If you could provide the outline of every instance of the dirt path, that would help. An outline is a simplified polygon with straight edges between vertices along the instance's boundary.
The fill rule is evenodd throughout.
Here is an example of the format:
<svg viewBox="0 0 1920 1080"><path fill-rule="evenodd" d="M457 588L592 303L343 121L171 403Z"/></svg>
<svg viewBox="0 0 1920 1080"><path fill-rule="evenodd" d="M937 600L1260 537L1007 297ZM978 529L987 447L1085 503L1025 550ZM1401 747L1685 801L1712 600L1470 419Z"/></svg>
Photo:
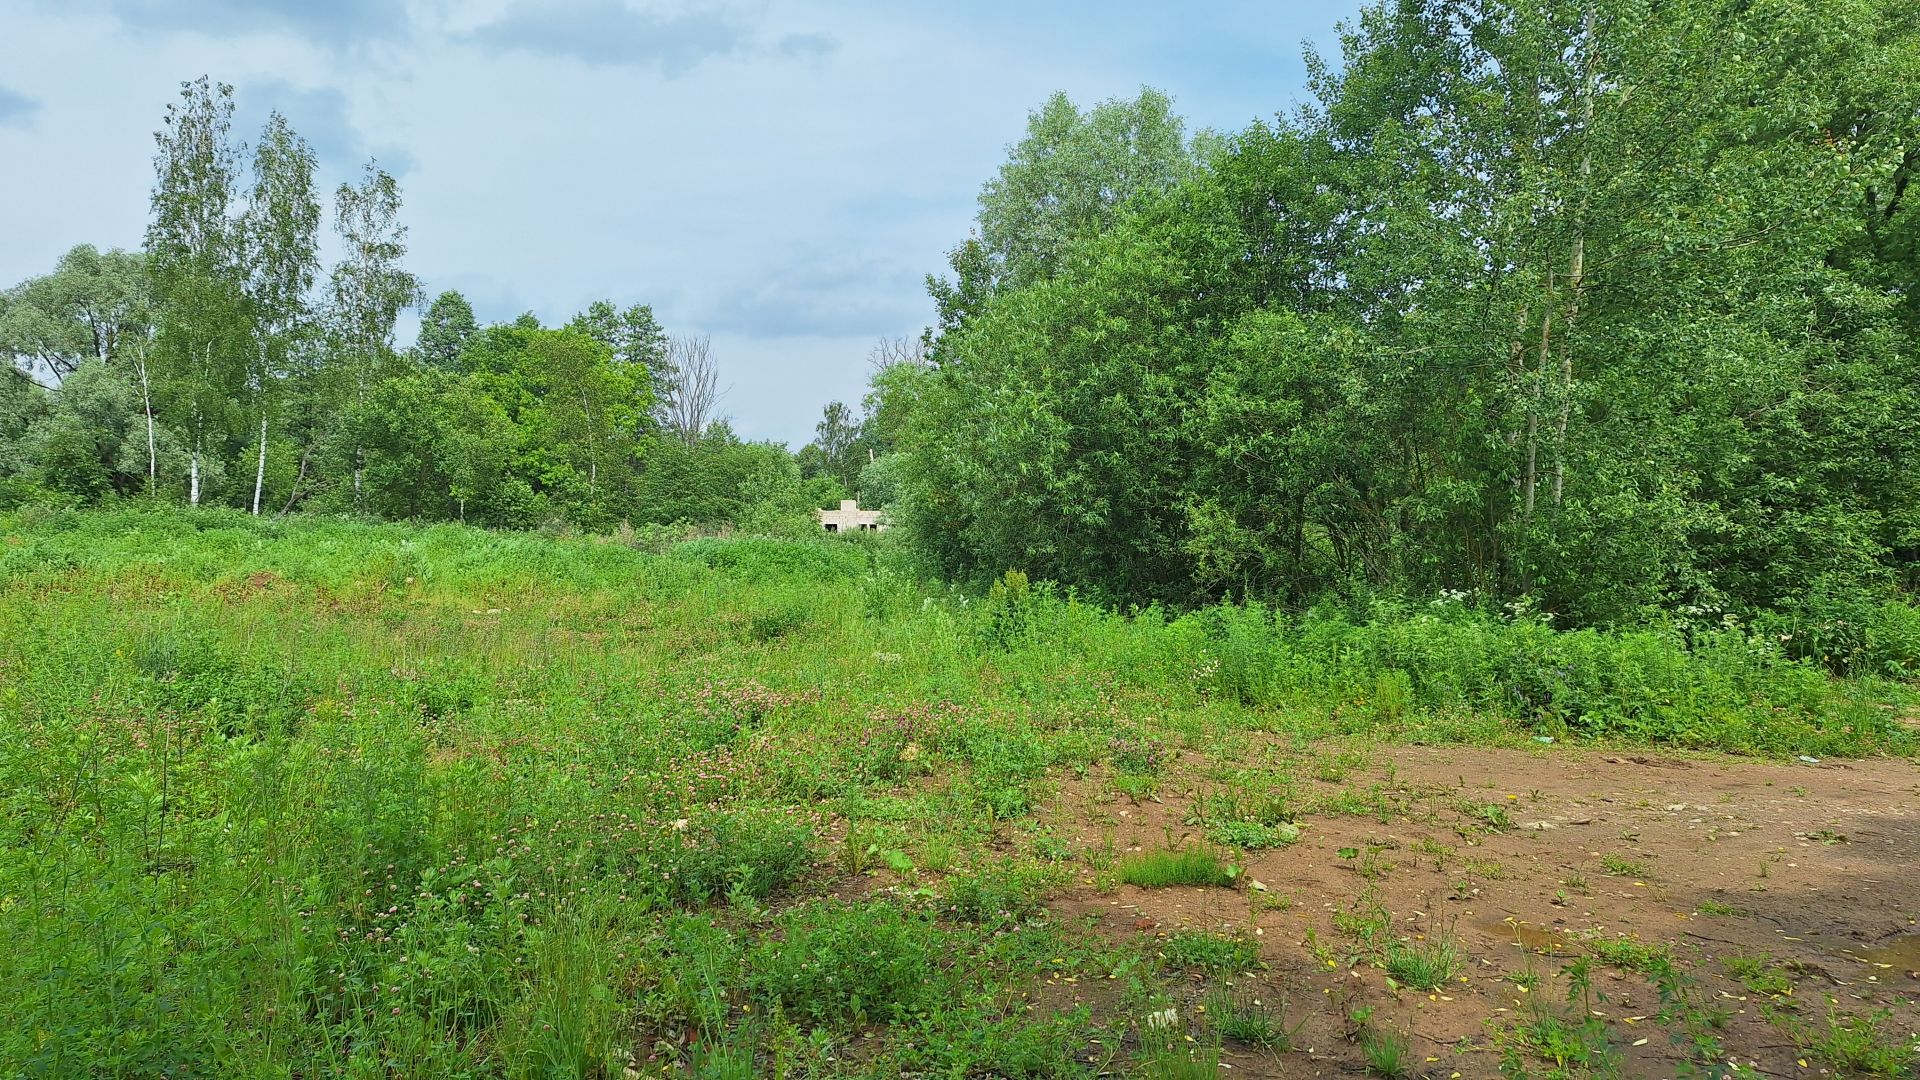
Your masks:
<svg viewBox="0 0 1920 1080"><path fill-rule="evenodd" d="M1244 868L1254 887L1141 889L1087 876L1054 905L1062 916L1098 916L1109 934L1164 934L1182 927L1254 930L1268 968L1244 977L1249 989L1290 1002L1289 1023L1302 1023L1293 1052L1277 1056L1226 1046L1233 1076L1352 1076L1364 1064L1347 1016L1371 1005L1372 1023L1409 1033L1416 1076L1497 1077L1501 1051L1517 1045L1512 1026L1550 1012L1573 1020L1586 1009L1567 1005L1565 964L1592 949L1593 935L1670 949L1701 1031L1720 1039L1729 1058L1770 1077L1835 1075L1825 1059L1801 1045L1831 1033L1829 1009L1860 1015L1892 1010L1879 1029L1884 1039L1914 1041L1920 1016L1920 767L1906 760L1768 764L1542 748L1539 752L1460 747L1316 748L1304 763L1296 750L1271 745L1232 769L1190 755L1162 777L1156 794L1130 796L1101 774L1066 786L1047 809L1048 824L1083 847L1112 855L1203 841L1208 801L1264 789L1283 791L1303 832L1291 847L1248 853ZM1686 1056L1684 1023L1660 1021L1661 996L1632 960L1596 955L1593 1012L1602 1017L1622 1076L1673 1077ZM1448 986L1429 992L1393 986L1362 938L1381 930L1387 937L1416 943L1452 939L1464 958Z"/></svg>

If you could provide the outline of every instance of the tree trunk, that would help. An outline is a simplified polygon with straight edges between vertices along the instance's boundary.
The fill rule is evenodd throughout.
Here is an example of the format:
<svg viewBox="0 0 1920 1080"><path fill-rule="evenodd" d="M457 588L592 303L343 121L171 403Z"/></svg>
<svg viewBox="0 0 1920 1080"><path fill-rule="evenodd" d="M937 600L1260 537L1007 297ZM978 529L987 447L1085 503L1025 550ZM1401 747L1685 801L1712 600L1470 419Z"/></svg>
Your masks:
<svg viewBox="0 0 1920 1080"><path fill-rule="evenodd" d="M1544 384L1551 355L1552 305L1552 271L1548 270L1543 310L1538 371L1527 396L1528 408L1526 431L1526 457L1523 481L1523 501L1525 517L1530 521L1535 511L1538 474L1538 461L1540 408Z"/></svg>
<svg viewBox="0 0 1920 1080"><path fill-rule="evenodd" d="M149 481L148 496L153 496L157 490L157 448L154 416L152 407L149 380L149 373L146 362L143 358L138 363L137 371L140 380L146 431L149 466Z"/></svg>
<svg viewBox="0 0 1920 1080"><path fill-rule="evenodd" d="M299 496L301 487L304 482L309 462L309 450L303 450L296 478L292 486L288 500L279 515L283 517L290 512Z"/></svg>
<svg viewBox="0 0 1920 1080"><path fill-rule="evenodd" d="M1562 500L1565 476L1566 437L1570 416L1573 369L1570 340L1581 310L1584 269L1585 223L1589 205L1592 164L1591 141L1595 87L1594 51L1594 12L1590 5L1583 16L1584 76L1582 111L1582 154L1579 169L1580 194L1575 213L1573 237L1569 262L1569 304L1561 340L1554 472L1551 488L1551 501L1557 508Z"/></svg>
<svg viewBox="0 0 1920 1080"><path fill-rule="evenodd" d="M190 453L190 506L198 507L200 500L200 444L196 438Z"/></svg>
<svg viewBox="0 0 1920 1080"><path fill-rule="evenodd" d="M267 460L268 419L263 403L260 430L260 438L256 472L256 482L253 496L252 509L253 516L260 516L265 471Z"/></svg>

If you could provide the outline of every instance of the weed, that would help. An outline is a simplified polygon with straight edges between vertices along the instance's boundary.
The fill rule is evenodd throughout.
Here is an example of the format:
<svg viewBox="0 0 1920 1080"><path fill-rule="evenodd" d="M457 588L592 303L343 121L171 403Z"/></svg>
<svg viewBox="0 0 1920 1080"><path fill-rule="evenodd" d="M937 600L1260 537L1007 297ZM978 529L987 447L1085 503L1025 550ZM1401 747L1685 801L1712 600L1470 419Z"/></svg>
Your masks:
<svg viewBox="0 0 1920 1080"><path fill-rule="evenodd" d="M1215 988L1204 997L1203 1004L1209 1025L1224 1037L1246 1045L1281 1052L1291 1049L1298 1026L1290 1030L1286 1025L1287 1002L1283 999L1271 1005L1246 990Z"/></svg>
<svg viewBox="0 0 1920 1080"><path fill-rule="evenodd" d="M1785 972L1774 962L1771 956L1764 954L1750 956L1729 956L1723 962L1723 966L1729 975L1737 980L1751 992L1772 997L1784 996L1792 994L1792 984Z"/></svg>
<svg viewBox="0 0 1920 1080"><path fill-rule="evenodd" d="M1065 882L1067 875L1063 869L1052 864L1030 863L1004 863L949 879L945 891L946 910L953 918L974 923L994 923L1025 918L1038 912L1047 893Z"/></svg>
<svg viewBox="0 0 1920 1080"><path fill-rule="evenodd" d="M1276 848L1297 842L1300 834L1299 826L1285 822L1275 825L1267 825L1252 821L1224 821L1209 827L1208 837L1216 843L1248 850L1258 850Z"/></svg>
<svg viewBox="0 0 1920 1080"><path fill-rule="evenodd" d="M1511 813L1504 804L1490 802L1481 804L1468 804L1461 809L1472 820L1492 830L1503 830L1511 828L1513 824Z"/></svg>
<svg viewBox="0 0 1920 1080"><path fill-rule="evenodd" d="M1582 939L1582 943L1599 961L1614 967L1646 975L1656 975L1672 969L1672 954L1665 946L1645 943L1629 936L1609 937L1595 935Z"/></svg>
<svg viewBox="0 0 1920 1080"><path fill-rule="evenodd" d="M1383 950L1382 963L1389 977L1401 985L1424 991L1435 990L1450 983L1460 972L1463 965L1459 947L1449 934L1423 942L1390 941Z"/></svg>
<svg viewBox="0 0 1920 1080"><path fill-rule="evenodd" d="M1651 865L1643 861L1631 859L1615 853L1608 853L1601 857L1601 866L1611 874L1624 877L1643 878L1651 876Z"/></svg>
<svg viewBox="0 0 1920 1080"><path fill-rule="evenodd" d="M1846 1074L1875 1077L1911 1077L1920 1065L1920 1048L1915 1048L1911 1035L1904 1035L1887 1023L1891 1017L1891 1011L1883 1009L1865 1016L1840 1011L1830 1003L1822 1027L1810 1035L1797 1035L1811 1050Z"/></svg>
<svg viewBox="0 0 1920 1080"><path fill-rule="evenodd" d="M1212 853L1198 848L1148 851L1122 859L1118 866L1118 878L1121 883L1142 887L1191 886L1214 886L1233 887L1239 876L1238 870Z"/></svg>
<svg viewBox="0 0 1920 1080"><path fill-rule="evenodd" d="M1400 1080L1413 1075L1415 1059L1412 1053L1410 1036L1406 1033L1389 1027L1378 1027L1369 1022L1364 1025L1358 1037L1368 1072L1388 1080Z"/></svg>
<svg viewBox="0 0 1920 1080"><path fill-rule="evenodd" d="M1250 935L1229 933L1225 934L1196 930L1183 930L1170 935L1161 945L1160 954L1172 968L1183 970L1197 970L1215 974L1236 974L1261 966L1258 943Z"/></svg>
<svg viewBox="0 0 1920 1080"><path fill-rule="evenodd" d="M751 987L767 1000L778 1004L791 1015L816 1022L877 1020L887 1022L903 1019L931 995L946 937L929 919L911 914L894 904L825 902L803 906L783 915L776 924L774 936L760 945L750 957Z"/></svg>

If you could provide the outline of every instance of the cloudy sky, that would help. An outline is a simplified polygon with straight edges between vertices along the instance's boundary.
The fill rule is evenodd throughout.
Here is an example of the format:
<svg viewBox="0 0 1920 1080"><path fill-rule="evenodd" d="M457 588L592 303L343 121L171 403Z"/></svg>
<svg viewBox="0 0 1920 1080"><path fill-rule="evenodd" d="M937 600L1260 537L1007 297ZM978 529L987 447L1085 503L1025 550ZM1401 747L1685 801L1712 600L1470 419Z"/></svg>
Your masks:
<svg viewBox="0 0 1920 1080"><path fill-rule="evenodd" d="M858 400L875 338L915 333L932 318L921 280L968 231L978 190L1022 133L1027 112L1059 88L1083 104L1159 86L1194 125L1229 130L1295 107L1303 92L1302 42L1335 52L1335 21L1351 16L1357 0L1204 3L1038 0L932 4L850 0L658 3L653 0L0 0L0 286L46 271L72 243L136 247L145 225L153 131L181 81L204 73L236 86L239 137L248 141L273 108L315 145L329 189L374 156L402 182L412 268L431 290L462 289L485 321L529 310L556 323L596 298L651 303L671 331L711 333L729 392L723 405L744 435L803 444L827 400Z"/></svg>

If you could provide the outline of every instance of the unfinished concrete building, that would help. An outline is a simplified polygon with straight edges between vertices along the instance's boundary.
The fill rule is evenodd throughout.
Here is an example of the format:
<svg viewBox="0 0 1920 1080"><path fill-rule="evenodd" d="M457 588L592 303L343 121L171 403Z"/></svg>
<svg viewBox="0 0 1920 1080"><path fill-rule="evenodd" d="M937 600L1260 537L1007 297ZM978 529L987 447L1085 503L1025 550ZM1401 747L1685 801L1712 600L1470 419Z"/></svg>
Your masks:
<svg viewBox="0 0 1920 1080"><path fill-rule="evenodd" d="M838 510L815 510L815 517L826 532L883 531L886 527L881 511L860 509L856 500L841 500Z"/></svg>

